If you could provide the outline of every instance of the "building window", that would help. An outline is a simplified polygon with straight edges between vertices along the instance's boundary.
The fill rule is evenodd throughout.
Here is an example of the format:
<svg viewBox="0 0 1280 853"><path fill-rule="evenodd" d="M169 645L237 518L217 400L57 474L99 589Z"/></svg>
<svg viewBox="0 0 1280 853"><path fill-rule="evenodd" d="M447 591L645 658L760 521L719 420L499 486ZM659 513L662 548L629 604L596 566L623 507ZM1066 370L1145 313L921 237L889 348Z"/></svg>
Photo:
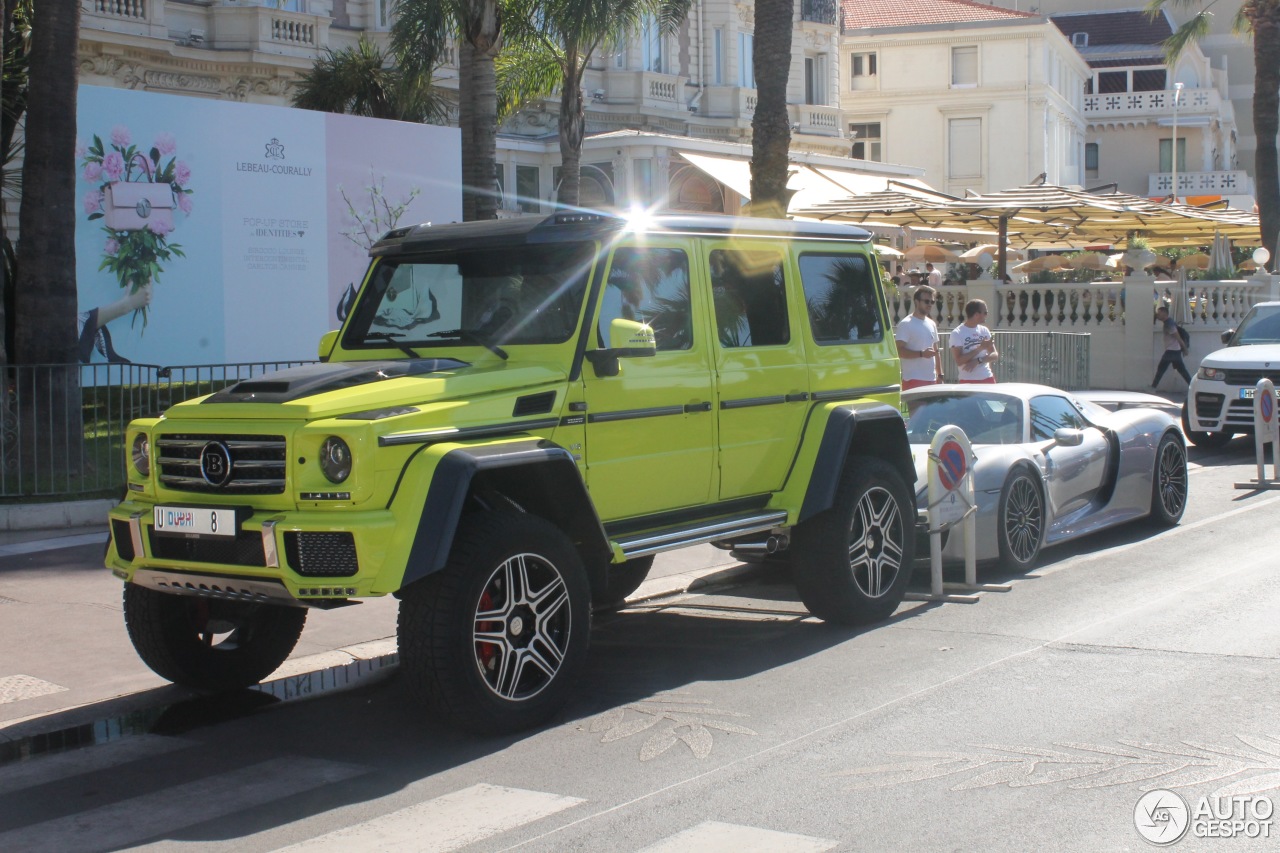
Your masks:
<svg viewBox="0 0 1280 853"><path fill-rule="evenodd" d="M1119 93L1128 91L1128 71L1120 71L1118 72L1100 72L1098 75L1098 92L1102 94Z"/></svg>
<svg viewBox="0 0 1280 853"><path fill-rule="evenodd" d="M541 207L539 198L540 170L538 166L516 165L516 188L519 206L522 212L529 213L539 213Z"/></svg>
<svg viewBox="0 0 1280 853"><path fill-rule="evenodd" d="M877 53L856 53L850 55L850 67L851 78L866 77L877 76Z"/></svg>
<svg viewBox="0 0 1280 853"><path fill-rule="evenodd" d="M738 70L739 85L744 88L755 88L753 61L753 55L754 35L747 33L739 33Z"/></svg>
<svg viewBox="0 0 1280 853"><path fill-rule="evenodd" d="M649 158L633 160L633 186L634 200L642 204L647 204L654 198L653 175L653 160Z"/></svg>
<svg viewBox="0 0 1280 853"><path fill-rule="evenodd" d="M826 91L827 65L827 57L822 54L805 58L805 103L812 105L823 105L827 103Z"/></svg>
<svg viewBox="0 0 1280 853"><path fill-rule="evenodd" d="M648 71L663 73L665 69L663 53L663 42L661 30L657 21L653 16L645 16L642 27L642 56L643 70Z"/></svg>
<svg viewBox="0 0 1280 853"><path fill-rule="evenodd" d="M1172 160L1171 156L1173 139L1169 138L1159 140L1159 172L1172 172ZM1186 137L1178 137L1177 142L1177 166L1179 172L1186 172Z"/></svg>
<svg viewBox="0 0 1280 853"><path fill-rule="evenodd" d="M712 79L713 85L720 86L724 84L724 76L723 72L724 64L724 47L723 40L724 32L723 28L715 28L713 32L713 62Z"/></svg>
<svg viewBox="0 0 1280 853"><path fill-rule="evenodd" d="M1098 143L1085 143L1085 165L1086 171L1092 173L1089 177L1096 177L1099 168L1098 163L1099 146Z"/></svg>
<svg viewBox="0 0 1280 853"><path fill-rule="evenodd" d="M1136 92L1145 91L1162 91L1166 89L1166 68L1156 69L1134 69L1132 76L1132 91Z"/></svg>
<svg viewBox="0 0 1280 853"><path fill-rule="evenodd" d="M385 30L390 28L392 21L392 12L397 0L376 0L376 16L375 27L380 30Z"/></svg>
<svg viewBox="0 0 1280 853"><path fill-rule="evenodd" d="M882 162L881 133L881 123L850 123L849 129L852 140L852 158L858 159Z"/></svg>
<svg viewBox="0 0 1280 853"><path fill-rule="evenodd" d="M496 196L497 205L500 209L505 207L505 165L502 163L495 163L494 176L494 189Z"/></svg>
<svg viewBox="0 0 1280 853"><path fill-rule="evenodd" d="M982 120L978 118L964 118L962 119L950 119L948 123L948 177L952 179L982 177Z"/></svg>
<svg viewBox="0 0 1280 853"><path fill-rule="evenodd" d="M951 83L953 87L976 87L978 83L978 49L976 46L952 47L952 62Z"/></svg>

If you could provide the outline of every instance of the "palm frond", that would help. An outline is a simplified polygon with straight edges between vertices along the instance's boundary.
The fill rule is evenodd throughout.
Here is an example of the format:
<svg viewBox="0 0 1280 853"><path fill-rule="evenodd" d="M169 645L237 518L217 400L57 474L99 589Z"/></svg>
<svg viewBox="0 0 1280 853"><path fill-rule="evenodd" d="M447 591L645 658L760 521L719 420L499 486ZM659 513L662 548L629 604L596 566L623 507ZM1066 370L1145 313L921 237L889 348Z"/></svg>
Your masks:
<svg viewBox="0 0 1280 853"><path fill-rule="evenodd" d="M508 43L495 61L500 114L504 116L512 115L525 106L555 93L564 80L564 69L560 55Z"/></svg>
<svg viewBox="0 0 1280 853"><path fill-rule="evenodd" d="M1246 9L1243 5L1237 10L1232 22L1232 33L1239 35L1251 35L1253 32L1253 22L1250 16L1246 13Z"/></svg>
<svg viewBox="0 0 1280 853"><path fill-rule="evenodd" d="M1203 39L1209 33L1212 15L1207 9L1199 12L1176 30L1163 44L1166 60L1171 63L1176 60L1188 46Z"/></svg>
<svg viewBox="0 0 1280 853"><path fill-rule="evenodd" d="M398 65L408 73L417 74L436 68L441 64L450 42L460 35L462 15L457 0L397 0L393 10L395 19L391 29L391 51Z"/></svg>

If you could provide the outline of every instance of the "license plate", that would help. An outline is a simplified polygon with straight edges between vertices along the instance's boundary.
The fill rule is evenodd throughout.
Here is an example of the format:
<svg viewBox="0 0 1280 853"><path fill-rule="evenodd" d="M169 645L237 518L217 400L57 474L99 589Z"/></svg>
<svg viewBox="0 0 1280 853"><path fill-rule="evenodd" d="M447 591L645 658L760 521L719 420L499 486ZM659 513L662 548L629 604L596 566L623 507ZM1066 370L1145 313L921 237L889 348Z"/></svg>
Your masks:
<svg viewBox="0 0 1280 853"><path fill-rule="evenodd" d="M1250 387L1240 389L1239 394L1239 399L1254 399L1256 388Z"/></svg>
<svg viewBox="0 0 1280 853"><path fill-rule="evenodd" d="M210 508L171 506L157 506L153 508L154 516L154 531L159 534L194 534L200 536L209 536L234 538L236 534L236 511L231 508L214 509Z"/></svg>

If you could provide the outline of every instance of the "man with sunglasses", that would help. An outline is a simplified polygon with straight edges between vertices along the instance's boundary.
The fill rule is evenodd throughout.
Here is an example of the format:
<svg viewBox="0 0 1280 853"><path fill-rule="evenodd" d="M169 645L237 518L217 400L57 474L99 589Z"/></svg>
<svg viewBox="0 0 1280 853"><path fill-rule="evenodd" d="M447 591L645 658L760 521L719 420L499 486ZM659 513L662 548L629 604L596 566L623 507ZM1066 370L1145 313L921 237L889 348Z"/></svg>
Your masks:
<svg viewBox="0 0 1280 853"><path fill-rule="evenodd" d="M929 316L936 301L936 290L928 285L921 285L915 292L913 298L913 313L900 321L895 330L896 347L901 363L904 390L938 383L943 373L938 345L939 337L935 321Z"/></svg>

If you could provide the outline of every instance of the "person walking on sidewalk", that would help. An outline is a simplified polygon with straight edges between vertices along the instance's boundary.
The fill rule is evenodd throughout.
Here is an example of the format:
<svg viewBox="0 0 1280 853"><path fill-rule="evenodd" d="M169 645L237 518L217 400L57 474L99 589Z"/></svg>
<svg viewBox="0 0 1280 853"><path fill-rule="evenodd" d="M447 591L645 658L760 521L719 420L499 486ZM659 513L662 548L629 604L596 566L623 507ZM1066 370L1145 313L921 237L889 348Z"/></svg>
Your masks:
<svg viewBox="0 0 1280 853"><path fill-rule="evenodd" d="M936 290L928 285L921 285L913 294L913 313L900 321L895 329L896 348L901 362L903 390L940 383L942 375L942 366L938 347L939 337L935 321L929 316L936 301Z"/></svg>
<svg viewBox="0 0 1280 853"><path fill-rule="evenodd" d="M1157 309L1156 317L1162 328L1164 343L1164 351L1158 365L1156 373L1151 385L1151 389L1156 389L1167 368L1171 366L1176 370L1189 385L1191 378L1183 360L1183 354L1185 347L1175 321L1170 317L1168 308L1163 305Z"/></svg>
<svg viewBox="0 0 1280 853"><path fill-rule="evenodd" d="M965 304L966 322L952 330L950 341L953 358L958 368L958 381L962 384L984 384L997 382L991 366L999 357L991 331L982 323L986 318L988 310L984 300L974 299Z"/></svg>

